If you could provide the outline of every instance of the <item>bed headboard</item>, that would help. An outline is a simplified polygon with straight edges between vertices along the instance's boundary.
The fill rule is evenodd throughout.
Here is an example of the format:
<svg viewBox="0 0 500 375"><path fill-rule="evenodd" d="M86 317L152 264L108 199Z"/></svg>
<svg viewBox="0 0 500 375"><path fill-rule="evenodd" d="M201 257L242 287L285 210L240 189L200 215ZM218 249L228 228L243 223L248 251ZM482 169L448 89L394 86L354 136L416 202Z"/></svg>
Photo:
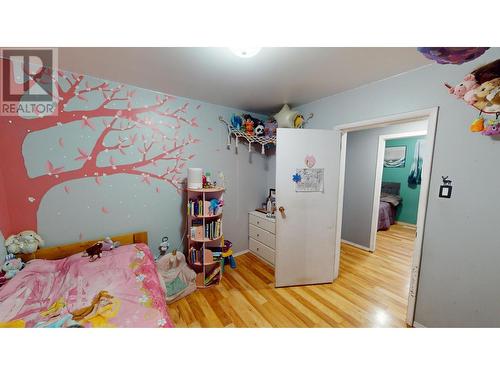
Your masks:
<svg viewBox="0 0 500 375"><path fill-rule="evenodd" d="M84 251L98 241L104 238L99 239L51 247L42 248L31 254L18 254L17 256L25 262L35 259L45 259L52 260L61 259ZM125 245L137 243L148 243L148 232L134 232L132 233L127 233L111 237L113 241L118 241L121 245Z"/></svg>
<svg viewBox="0 0 500 375"><path fill-rule="evenodd" d="M381 192L393 195L400 195L400 185L402 185L398 182L382 182L382 185Z"/></svg>

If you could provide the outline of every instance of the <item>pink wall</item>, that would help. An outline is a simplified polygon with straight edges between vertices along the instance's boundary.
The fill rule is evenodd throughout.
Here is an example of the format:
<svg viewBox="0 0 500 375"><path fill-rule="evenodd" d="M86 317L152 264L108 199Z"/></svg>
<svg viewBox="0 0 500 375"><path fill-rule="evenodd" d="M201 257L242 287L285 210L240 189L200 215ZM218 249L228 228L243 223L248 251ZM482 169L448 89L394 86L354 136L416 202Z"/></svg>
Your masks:
<svg viewBox="0 0 500 375"><path fill-rule="evenodd" d="M8 214L7 203L7 198L5 188L5 183L3 173L0 168L0 232L6 237L10 235L11 228L10 219Z"/></svg>

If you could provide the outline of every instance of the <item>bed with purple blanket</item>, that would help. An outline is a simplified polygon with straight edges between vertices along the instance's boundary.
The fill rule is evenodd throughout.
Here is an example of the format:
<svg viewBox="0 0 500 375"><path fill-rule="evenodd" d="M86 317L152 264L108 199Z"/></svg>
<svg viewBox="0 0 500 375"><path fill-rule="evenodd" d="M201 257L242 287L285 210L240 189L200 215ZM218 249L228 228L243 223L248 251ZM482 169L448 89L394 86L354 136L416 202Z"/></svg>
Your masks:
<svg viewBox="0 0 500 375"><path fill-rule="evenodd" d="M403 201L399 195L400 187L400 183L388 182L383 182L382 185L379 208L378 226L378 230L388 230L393 223L394 225L398 205Z"/></svg>

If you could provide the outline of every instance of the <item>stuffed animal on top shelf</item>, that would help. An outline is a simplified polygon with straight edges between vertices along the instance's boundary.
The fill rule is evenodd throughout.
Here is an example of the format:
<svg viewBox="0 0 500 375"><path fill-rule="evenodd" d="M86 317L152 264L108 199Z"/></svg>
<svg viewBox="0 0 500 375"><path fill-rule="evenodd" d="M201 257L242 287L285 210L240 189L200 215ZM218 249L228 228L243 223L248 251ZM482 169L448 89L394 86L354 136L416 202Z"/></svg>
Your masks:
<svg viewBox="0 0 500 375"><path fill-rule="evenodd" d="M241 117L235 114L234 113L231 117L231 125L237 130L241 130L242 124L243 122Z"/></svg>
<svg viewBox="0 0 500 375"><path fill-rule="evenodd" d="M277 121L269 120L265 122L264 126L264 130L265 136L270 138L271 137L276 136L277 128L278 127L276 122Z"/></svg>
<svg viewBox="0 0 500 375"><path fill-rule="evenodd" d="M252 136L254 133L254 122L250 119L246 119L244 124L245 126L245 133L248 135Z"/></svg>
<svg viewBox="0 0 500 375"><path fill-rule="evenodd" d="M265 128L263 124L259 124L254 127L254 132L256 136L260 137L264 136L265 132Z"/></svg>

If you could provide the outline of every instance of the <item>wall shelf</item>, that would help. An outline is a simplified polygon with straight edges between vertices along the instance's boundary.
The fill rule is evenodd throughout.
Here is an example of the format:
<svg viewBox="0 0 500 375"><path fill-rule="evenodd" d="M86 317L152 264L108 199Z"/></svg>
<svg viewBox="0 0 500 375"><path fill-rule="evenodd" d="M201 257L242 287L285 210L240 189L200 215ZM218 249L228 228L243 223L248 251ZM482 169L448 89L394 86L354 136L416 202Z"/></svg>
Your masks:
<svg viewBox="0 0 500 375"><path fill-rule="evenodd" d="M244 132L245 131L238 130L230 124L224 120L223 116L219 116L219 121L224 124L227 128L228 132L228 140L227 145L229 149L231 145L231 139L234 135L235 141L235 148L238 149L240 139L248 143L248 151L251 152L252 143L256 143L261 145L261 154L265 155L265 146L270 145L276 145L276 136L268 137L264 137L249 135Z"/></svg>

